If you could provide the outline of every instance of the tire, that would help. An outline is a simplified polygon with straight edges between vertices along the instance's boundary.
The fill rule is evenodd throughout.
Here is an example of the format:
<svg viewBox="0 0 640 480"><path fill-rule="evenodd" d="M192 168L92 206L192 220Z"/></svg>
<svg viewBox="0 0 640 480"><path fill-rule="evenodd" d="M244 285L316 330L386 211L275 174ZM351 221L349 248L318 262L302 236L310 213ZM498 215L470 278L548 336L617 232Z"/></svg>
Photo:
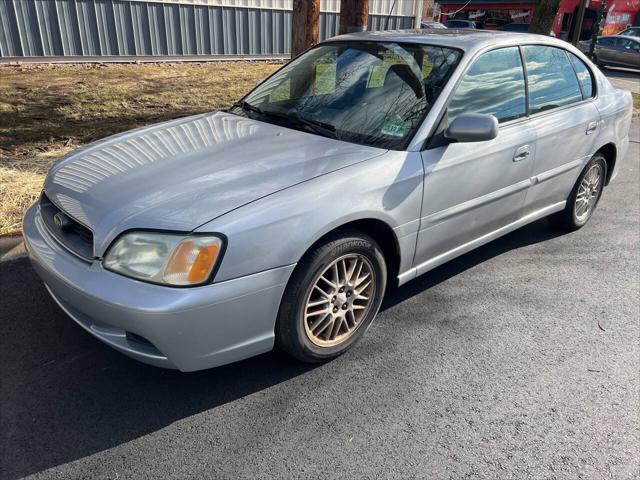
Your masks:
<svg viewBox="0 0 640 480"><path fill-rule="evenodd" d="M311 363L328 361L342 354L360 339L371 324L380 307L386 286L387 268L381 248L371 237L356 230L343 230L332 234L319 245L310 250L297 265L285 290L276 322L275 333L276 346L301 361Z"/></svg>
<svg viewBox="0 0 640 480"><path fill-rule="evenodd" d="M607 175L607 164L604 156L600 153L596 153L591 159L581 173L572 190L568 198L564 210L550 216L549 219L554 225L567 230L576 230L584 226L592 216L602 195ZM588 198L587 204L580 198ZM596 175L597 172L597 181L595 181Z"/></svg>

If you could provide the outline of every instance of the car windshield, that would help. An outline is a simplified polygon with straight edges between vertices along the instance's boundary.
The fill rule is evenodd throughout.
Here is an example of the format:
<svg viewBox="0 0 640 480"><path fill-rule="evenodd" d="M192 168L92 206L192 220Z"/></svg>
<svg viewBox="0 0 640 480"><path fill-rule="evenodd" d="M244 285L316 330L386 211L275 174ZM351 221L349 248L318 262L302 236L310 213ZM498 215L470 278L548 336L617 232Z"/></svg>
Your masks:
<svg viewBox="0 0 640 480"><path fill-rule="evenodd" d="M619 35L628 36L634 36L639 37L640 35L640 27L630 27L620 32Z"/></svg>
<svg viewBox="0 0 640 480"><path fill-rule="evenodd" d="M341 140L389 149L404 150L458 62L461 54L458 50L427 45L365 42L332 42L317 46L292 61L262 83L231 108L232 112L260 120Z"/></svg>

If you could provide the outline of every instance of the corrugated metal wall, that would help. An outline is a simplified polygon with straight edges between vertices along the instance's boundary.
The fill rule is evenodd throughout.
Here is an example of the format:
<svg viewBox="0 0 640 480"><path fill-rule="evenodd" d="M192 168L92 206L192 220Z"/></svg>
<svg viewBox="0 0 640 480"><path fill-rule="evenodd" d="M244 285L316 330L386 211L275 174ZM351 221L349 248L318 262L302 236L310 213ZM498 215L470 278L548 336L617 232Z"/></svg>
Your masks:
<svg viewBox="0 0 640 480"><path fill-rule="evenodd" d="M46 56L165 55L233 55L288 54L291 42L291 10L229 7L203 4L116 0L0 0L0 57ZM414 18L409 16L397 16L369 15L369 30L405 28L413 28ZM320 39L336 36L340 17L334 12L321 12Z"/></svg>

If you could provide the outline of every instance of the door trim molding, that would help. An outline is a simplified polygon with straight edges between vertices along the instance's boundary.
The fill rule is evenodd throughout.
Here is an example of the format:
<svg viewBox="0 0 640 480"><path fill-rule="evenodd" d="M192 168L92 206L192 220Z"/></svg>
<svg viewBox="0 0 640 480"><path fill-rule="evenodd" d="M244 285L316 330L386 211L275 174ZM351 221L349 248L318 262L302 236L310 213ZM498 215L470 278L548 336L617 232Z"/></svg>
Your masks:
<svg viewBox="0 0 640 480"><path fill-rule="evenodd" d="M450 260L492 241L525 225L539 219L561 210L565 208L566 201L562 201L535 211L522 217L518 220L452 249L428 260L398 275L398 284L401 285L445 263Z"/></svg>
<svg viewBox="0 0 640 480"><path fill-rule="evenodd" d="M529 188L532 184L531 177L519 182L489 193L428 215L420 219L420 232L425 230L450 218L487 204L494 202L508 196Z"/></svg>

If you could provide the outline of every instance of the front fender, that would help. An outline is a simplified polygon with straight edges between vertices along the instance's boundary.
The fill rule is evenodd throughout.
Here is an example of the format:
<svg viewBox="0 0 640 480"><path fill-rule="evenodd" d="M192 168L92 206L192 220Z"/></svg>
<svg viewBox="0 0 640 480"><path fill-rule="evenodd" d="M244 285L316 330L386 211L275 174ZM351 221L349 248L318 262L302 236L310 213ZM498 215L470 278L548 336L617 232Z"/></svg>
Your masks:
<svg viewBox="0 0 640 480"><path fill-rule="evenodd" d="M422 200L423 168L419 153L390 151L378 157L318 177L275 193L232 211L198 228L196 232L222 232L228 237L228 245L215 281L223 281L286 265L297 263L312 244L331 231L354 220L375 219L384 222L391 227L396 235L400 251L400 272L409 269L412 264Z"/></svg>

